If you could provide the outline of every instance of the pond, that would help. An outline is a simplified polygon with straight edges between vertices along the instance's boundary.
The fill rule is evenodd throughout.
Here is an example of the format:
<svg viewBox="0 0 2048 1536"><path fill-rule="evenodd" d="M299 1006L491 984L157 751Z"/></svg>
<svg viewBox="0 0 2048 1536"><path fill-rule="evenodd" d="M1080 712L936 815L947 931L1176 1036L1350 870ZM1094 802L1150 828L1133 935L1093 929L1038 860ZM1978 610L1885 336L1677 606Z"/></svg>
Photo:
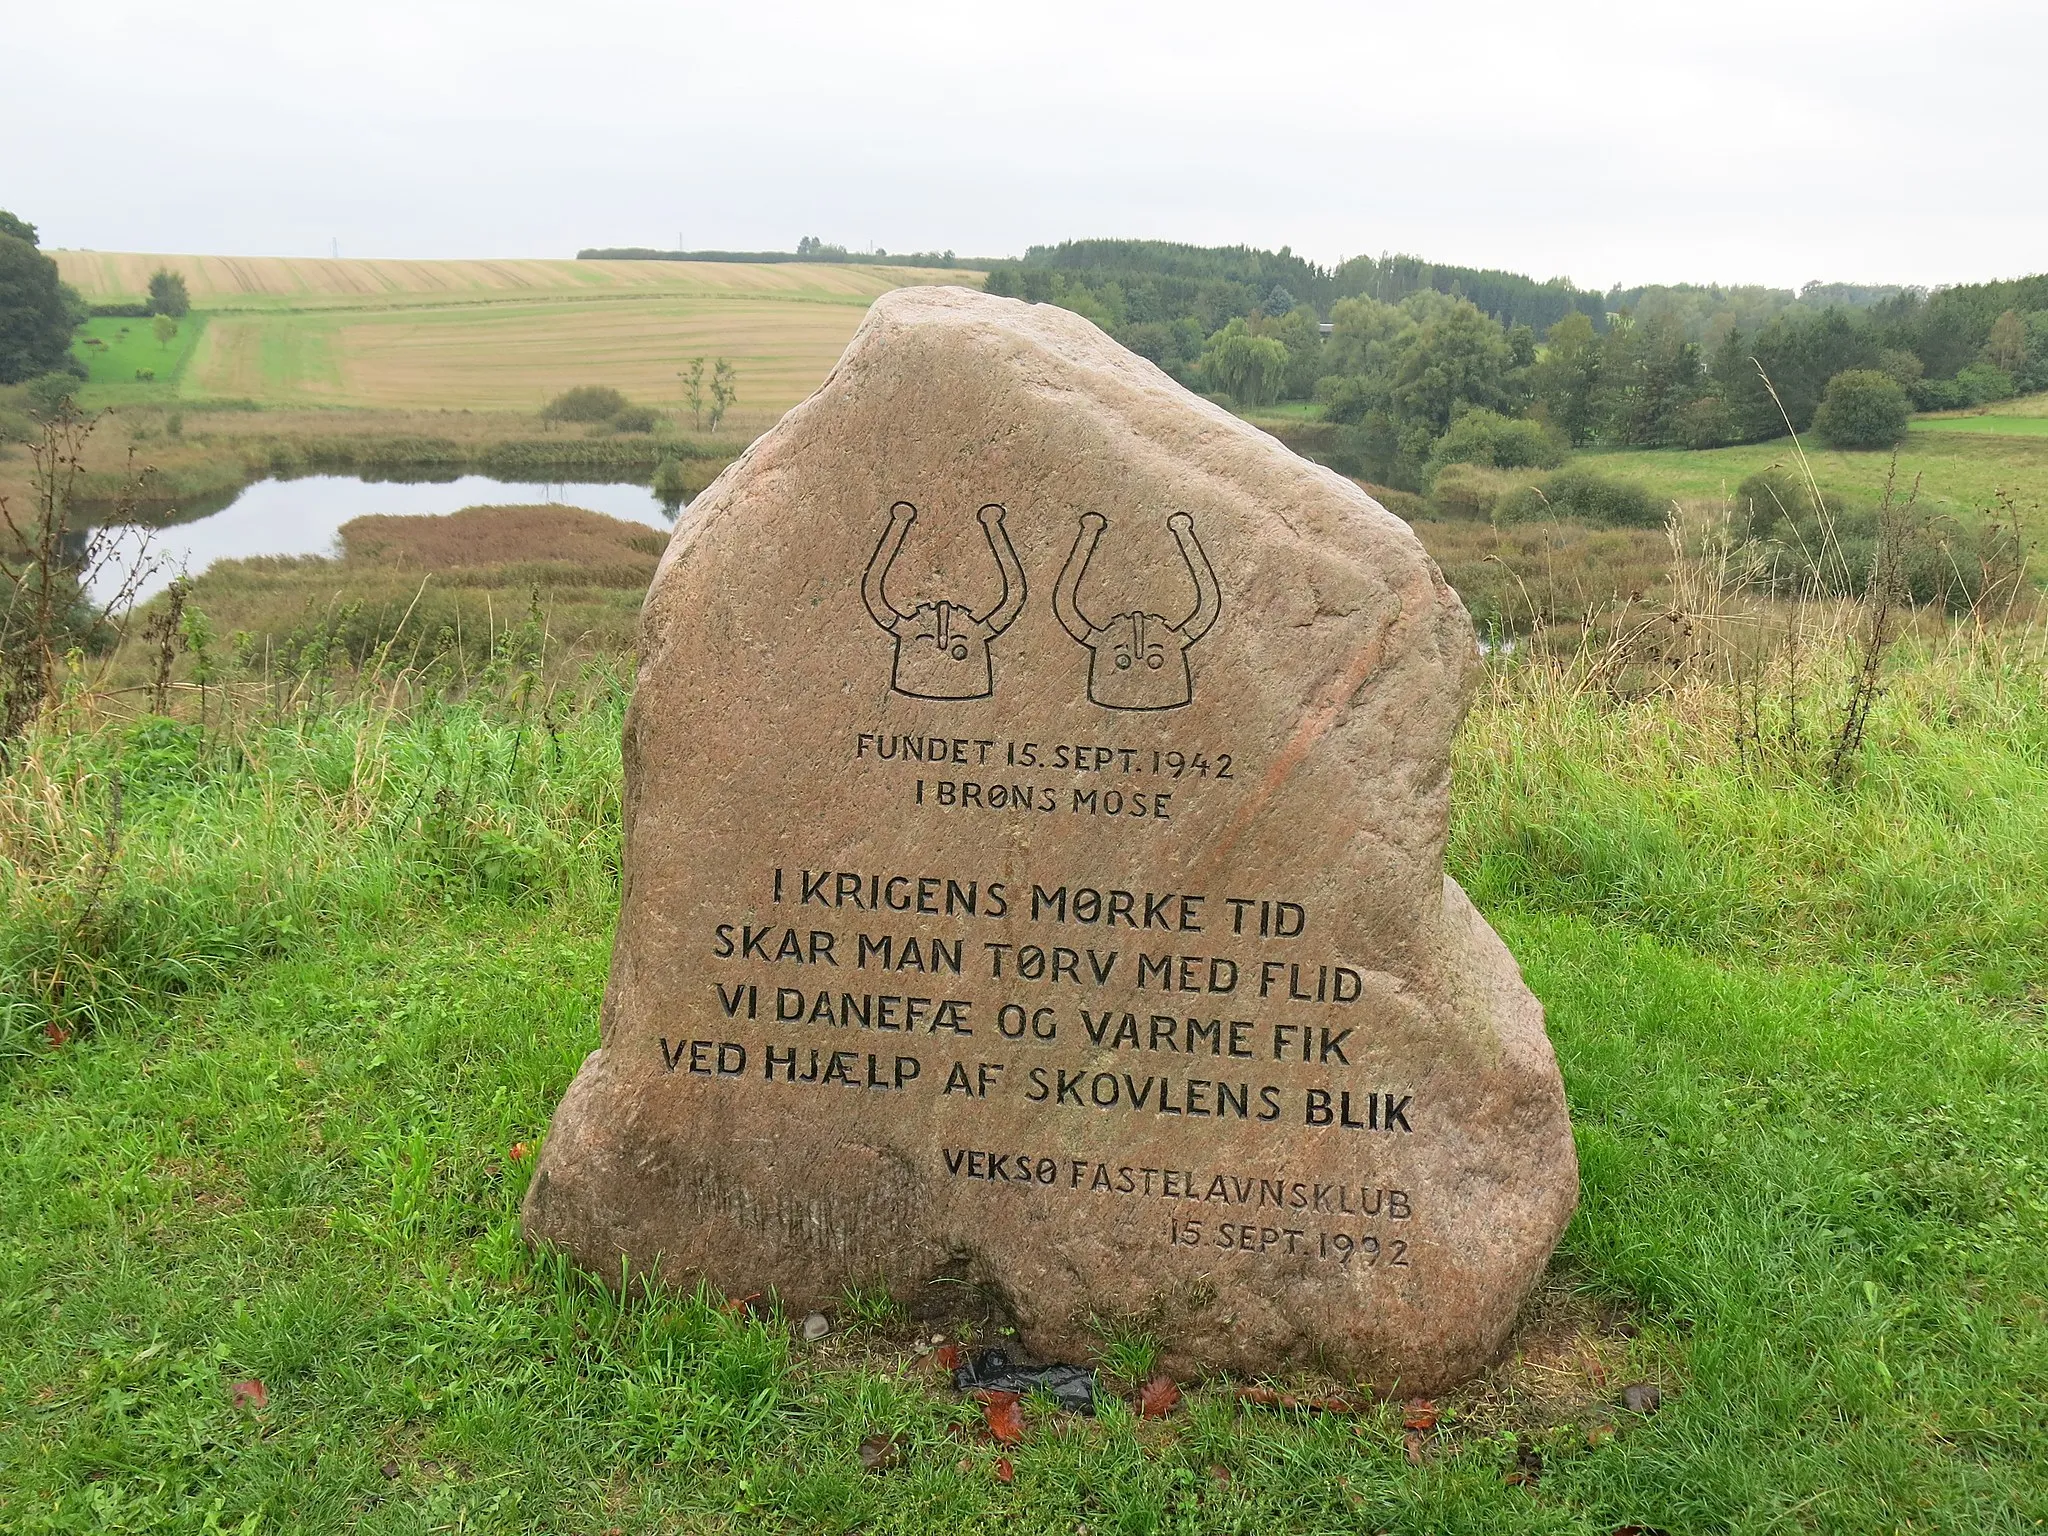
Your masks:
<svg viewBox="0 0 2048 1536"><path fill-rule="evenodd" d="M516 483L470 474L453 480L428 482L372 481L350 476L312 476L284 480L268 479L247 486L222 508L189 520L152 528L146 557L157 567L139 589L142 598L161 590L181 571L195 577L217 560L264 556L332 555L337 552L337 533L344 523L365 515L445 515L474 506L554 504L582 508L667 531L676 518L648 486L631 483ZM117 588L135 556L131 541L126 540L94 586L103 592Z"/></svg>

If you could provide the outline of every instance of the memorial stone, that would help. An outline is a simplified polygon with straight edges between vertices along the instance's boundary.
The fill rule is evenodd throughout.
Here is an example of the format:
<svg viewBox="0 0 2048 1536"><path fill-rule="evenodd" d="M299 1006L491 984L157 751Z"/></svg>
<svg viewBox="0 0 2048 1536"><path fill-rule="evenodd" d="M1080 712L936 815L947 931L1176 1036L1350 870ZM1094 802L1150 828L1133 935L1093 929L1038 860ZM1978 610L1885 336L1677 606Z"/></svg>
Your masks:
<svg viewBox="0 0 2048 1536"><path fill-rule="evenodd" d="M1174 1370L1330 1368L1388 1390L1433 1391L1483 1368L1500 1350L1576 1201L1576 1157L1542 1011L1504 946L1444 871L1451 748L1480 665L1469 616L1409 529L1354 485L1188 391L1072 313L947 287L882 297L823 387L731 465L678 525L646 602L641 673L625 731L624 893L600 1037L558 1110L525 1205L525 1229L605 1276L633 1270L781 1298L792 1317L832 1304L848 1284L883 1284L907 1300L940 1274L993 1287L1040 1357L1086 1359L1104 1321L1141 1318Z"/></svg>

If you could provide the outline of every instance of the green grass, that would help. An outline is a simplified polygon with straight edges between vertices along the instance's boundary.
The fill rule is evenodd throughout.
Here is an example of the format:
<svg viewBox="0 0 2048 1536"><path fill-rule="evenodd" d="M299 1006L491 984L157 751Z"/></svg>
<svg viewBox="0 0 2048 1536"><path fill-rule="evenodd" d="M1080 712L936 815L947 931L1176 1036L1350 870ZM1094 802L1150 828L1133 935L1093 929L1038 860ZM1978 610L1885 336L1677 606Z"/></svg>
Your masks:
<svg viewBox="0 0 2048 1536"><path fill-rule="evenodd" d="M157 341L150 318L93 317L84 323L72 348L73 355L85 362L90 372L87 398L94 406L175 401L179 394L179 384L205 326L205 316L195 313L176 319L177 332L166 344ZM147 381L136 378L138 371L153 371L155 378ZM104 345L88 345L88 338Z"/></svg>
<svg viewBox="0 0 2048 1536"><path fill-rule="evenodd" d="M393 719L360 704L258 713L208 740L170 725L48 736L0 797L6 892L0 966L13 1021L0 1091L0 1529L24 1531L1432 1532L2021 1532L2048 1520L2048 1066L2042 1016L2048 993L2048 695L2037 644L1907 657L1891 677L1855 784L1830 791L1791 753L1752 773L1736 764L1710 692L1617 703L1514 668L1497 674L1458 750L1453 867L1486 906L1548 1008L1582 1157L1582 1204L1553 1266L1552 1294L1620 1318L1608 1388L1563 1401L1501 1388L1456 1394L1421 1466L1408 1464L1397 1405L1350 1419L1239 1408L1224 1383L1195 1384L1181 1414L1144 1424L1114 1404L1093 1422L1036 1412L1007 1486L973 1423L868 1296L859 1337L808 1350L780 1317L745 1319L686 1293L624 1304L517 1242L516 1206L555 1100L594 1040L616 898L618 686L596 680L587 706L541 708L502 667L478 700ZM1614 1390L1636 1376L1660 1382L1667 1405L1649 1418L1616 1409ZM858 1442L886 1430L907 1447L900 1471L863 1474ZM1137 1371L1148 1340L1105 1334L1103 1364ZM1510 1484L1519 1435L1543 1463L1535 1487ZM60 963L66 1044L41 1034ZM106 856L114 770L124 783L119 857ZM261 1378L269 1406L237 1409L231 1384Z"/></svg>
<svg viewBox="0 0 2048 1536"><path fill-rule="evenodd" d="M1965 432L1917 418L1897 456L1902 491L1919 478L1922 507L1959 518L1991 508L1999 491L2014 493L2025 507L2048 511L2048 439L2038 434ZM1742 479L1774 464L1795 462L1790 438L1772 442L1706 450L1618 450L1575 454L1572 462L1635 479L1663 497L1701 500L1732 496ZM1824 449L1817 441L1801 440L1821 490L1858 506L1874 506L1880 499L1892 456L1881 452L1849 452Z"/></svg>
<svg viewBox="0 0 2048 1536"><path fill-rule="evenodd" d="M1979 415L1931 417L1920 418L1915 424L1916 430L1984 435L2007 435L2040 436L2048 435L2048 415L2003 415L1988 411Z"/></svg>

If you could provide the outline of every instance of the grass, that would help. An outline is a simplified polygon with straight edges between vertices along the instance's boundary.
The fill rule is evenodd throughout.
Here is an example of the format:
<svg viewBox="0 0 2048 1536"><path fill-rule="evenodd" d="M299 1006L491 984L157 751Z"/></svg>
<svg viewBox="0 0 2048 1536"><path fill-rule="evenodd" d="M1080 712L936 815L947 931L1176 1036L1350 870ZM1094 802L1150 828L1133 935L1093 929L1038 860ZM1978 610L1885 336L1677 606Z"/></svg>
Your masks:
<svg viewBox="0 0 2048 1536"><path fill-rule="evenodd" d="M2048 433L2048 392L1994 403L1975 411L1917 417L1916 426L1929 430L1998 435L2035 435Z"/></svg>
<svg viewBox="0 0 2048 1536"><path fill-rule="evenodd" d="M2024 508L2048 510L2048 440L2037 433L1960 430L1947 425L1953 419L1916 418L1898 454L1900 481L1908 486L1918 477L1922 507L1970 523L1992 506L1999 491L2016 493ZM1743 479L1773 465L1794 462L1791 440L1707 450L1664 449L1618 450L1574 454L1572 462L1636 480L1662 497L1700 501L1731 497ZM1829 450L1802 439L1816 481L1824 492L1861 508L1879 502L1891 461L1889 453Z"/></svg>
<svg viewBox="0 0 2048 1536"><path fill-rule="evenodd" d="M1033 1411L1008 1484L965 1405L920 1361L929 1333L864 1292L825 1345L690 1292L619 1300L517 1242L516 1206L556 1098L594 1039L617 895L620 671L602 666L549 697L508 640L459 704L344 685L346 673L249 682L224 724L115 723L82 699L0 791L8 1057L0 1073L0 1525L9 1530L1179 1532L2025 1531L2048 1519L2048 1057L2041 1048L2048 989L2048 677L2039 636L1952 637L1899 659L1851 785L1830 790L1791 751L1745 768L1731 749L1731 700L1708 680L1619 700L1539 661L1497 663L1456 755L1452 867L1487 908L1549 1009L1583 1165L1582 1204L1506 1367L1451 1399L1411 1465L1398 1404L1347 1417L1243 1408L1224 1382L1194 1383L1181 1413L1147 1423L1113 1402L1092 1422ZM855 1448L876 1432L899 1438L900 1470L862 1473ZM1151 1341L1110 1331L1099 1363L1134 1376ZM1666 1405L1649 1417L1616 1406L1620 1384L1650 1379ZM1830 697L1850 660L1812 657L1814 697ZM261 1379L267 1404L237 1407L232 1386Z"/></svg>
<svg viewBox="0 0 2048 1536"><path fill-rule="evenodd" d="M177 320L177 333L167 342L160 342L154 334L152 319L95 317L85 322L71 351L88 366L90 373L85 389L87 396L103 403L159 403L176 398L184 375L205 333L205 318L201 315L188 315ZM151 381L137 378L142 370L155 374Z"/></svg>

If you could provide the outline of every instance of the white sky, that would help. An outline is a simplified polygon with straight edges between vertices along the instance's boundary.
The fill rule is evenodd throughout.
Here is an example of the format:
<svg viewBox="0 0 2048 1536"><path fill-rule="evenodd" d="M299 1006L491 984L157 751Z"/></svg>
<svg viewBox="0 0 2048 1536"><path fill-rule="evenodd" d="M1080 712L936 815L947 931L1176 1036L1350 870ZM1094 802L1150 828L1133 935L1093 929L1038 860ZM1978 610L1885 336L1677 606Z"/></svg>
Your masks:
<svg viewBox="0 0 2048 1536"><path fill-rule="evenodd" d="M2040 110L2048 9L2040 0L1731 0L1711 5L1549 0L1258 5L1071 3L653 3L649 0L351 0L321 7L287 0L105 0L49 6L8 0L0 13L0 204L40 224L45 245L175 252L372 256L565 256L588 244L786 249L806 233L854 246L1017 255L1027 244L1103 234L1292 247L1318 260L1393 250L1605 286L1616 281L1962 281L2048 270L2048 122Z"/></svg>

